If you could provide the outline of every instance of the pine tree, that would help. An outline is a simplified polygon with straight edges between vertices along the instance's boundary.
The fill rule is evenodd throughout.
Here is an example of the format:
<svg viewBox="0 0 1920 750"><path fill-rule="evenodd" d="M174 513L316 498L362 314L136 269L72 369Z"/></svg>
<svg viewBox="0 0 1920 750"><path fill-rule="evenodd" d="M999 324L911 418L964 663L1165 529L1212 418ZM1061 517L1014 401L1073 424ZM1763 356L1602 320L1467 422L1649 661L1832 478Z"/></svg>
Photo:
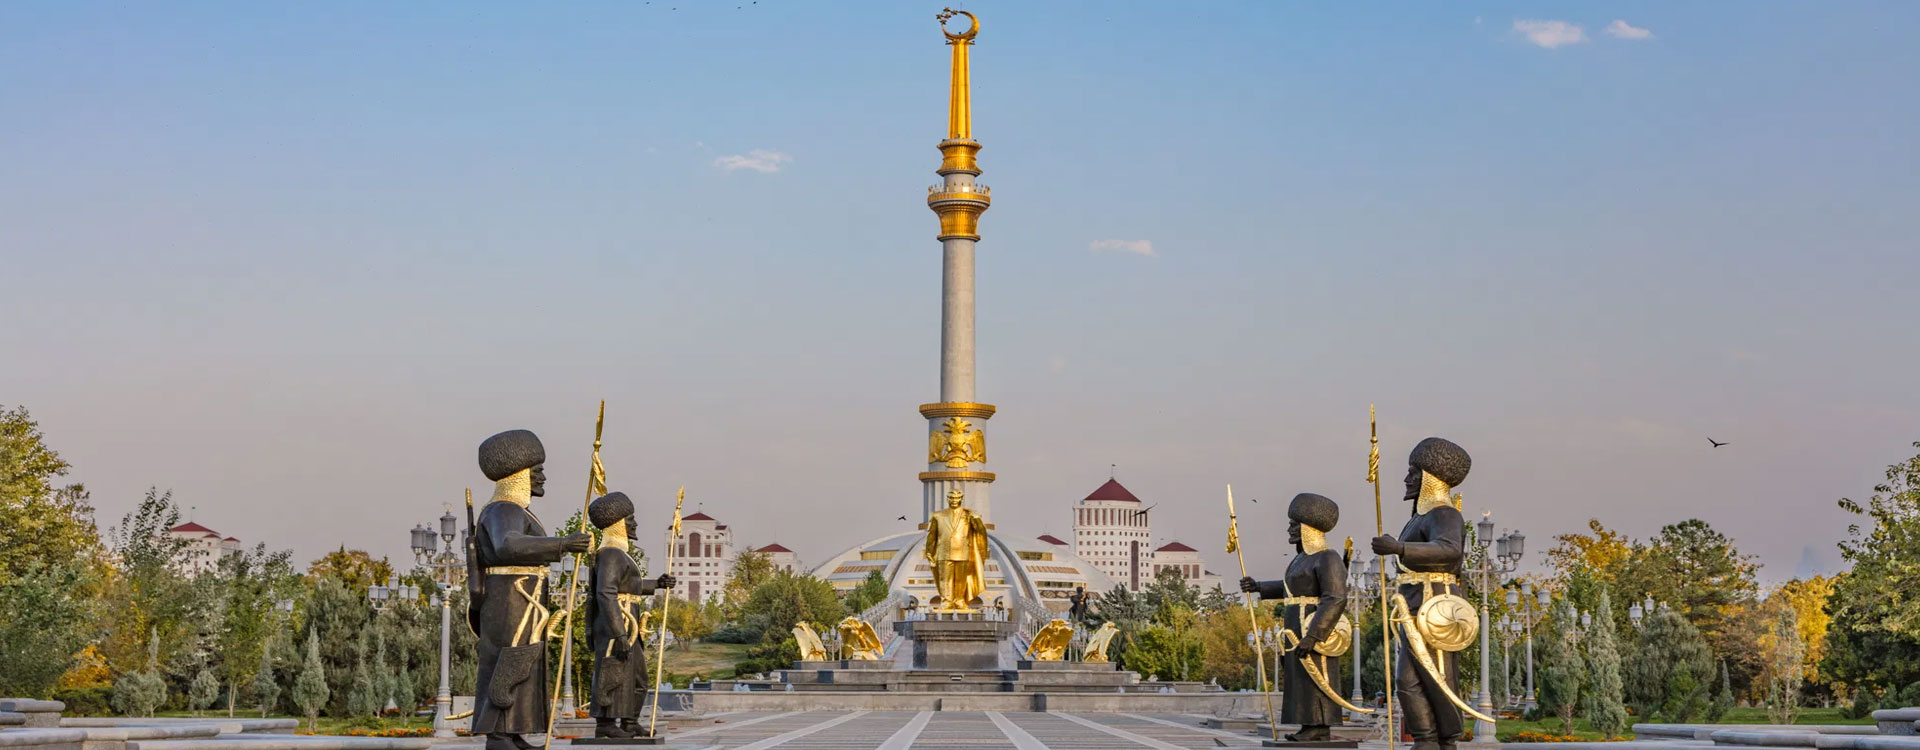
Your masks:
<svg viewBox="0 0 1920 750"><path fill-rule="evenodd" d="M1709 723L1718 723L1732 706L1733 698L1728 665L1723 658L1719 663L1719 675L1720 679L1713 700L1708 706L1705 718Z"/></svg>
<svg viewBox="0 0 1920 750"><path fill-rule="evenodd" d="M275 677L271 647L271 640L263 643L262 654L258 670L251 685L251 689L263 718L276 706L281 689Z"/></svg>
<svg viewBox="0 0 1920 750"><path fill-rule="evenodd" d="M347 711L349 715L357 718L373 716L380 711L374 681L367 664L366 654L368 643L364 631L355 653L355 665L347 699Z"/></svg>
<svg viewBox="0 0 1920 750"><path fill-rule="evenodd" d="M291 698L307 718L309 732L314 731L319 712L331 695L325 675L325 666L321 659L318 634L311 630L307 646L307 654L301 673L294 684Z"/></svg>
<svg viewBox="0 0 1920 750"><path fill-rule="evenodd" d="M190 683L189 692L189 698L190 706L197 716L205 709L217 701L219 697L220 685L211 668L203 664Z"/></svg>
<svg viewBox="0 0 1920 750"><path fill-rule="evenodd" d="M1626 711L1623 701L1623 682L1621 674L1621 663L1613 632L1614 621L1608 593L1602 588L1592 630L1587 637L1587 662L1590 681L1591 707L1588 718L1595 728L1608 738L1617 737L1626 727Z"/></svg>
<svg viewBox="0 0 1920 750"><path fill-rule="evenodd" d="M1686 723L1697 713L1706 708L1704 692L1698 681L1693 675L1693 668L1686 662L1680 662L1675 664L1667 680L1667 701L1663 710L1670 721L1674 723Z"/></svg>
<svg viewBox="0 0 1920 750"><path fill-rule="evenodd" d="M164 703L167 697L166 683L159 671L158 657L159 639L156 629L150 629L149 658L145 670L128 672L115 682L112 700L115 709L123 714L151 717L157 707Z"/></svg>
<svg viewBox="0 0 1920 750"><path fill-rule="evenodd" d="M1544 644L1545 664L1539 672L1538 698L1541 712L1561 717L1564 734L1572 734L1572 720L1579 706L1581 674L1586 669L1572 639L1575 623L1572 605L1562 598L1554 603L1551 617L1552 624Z"/></svg>

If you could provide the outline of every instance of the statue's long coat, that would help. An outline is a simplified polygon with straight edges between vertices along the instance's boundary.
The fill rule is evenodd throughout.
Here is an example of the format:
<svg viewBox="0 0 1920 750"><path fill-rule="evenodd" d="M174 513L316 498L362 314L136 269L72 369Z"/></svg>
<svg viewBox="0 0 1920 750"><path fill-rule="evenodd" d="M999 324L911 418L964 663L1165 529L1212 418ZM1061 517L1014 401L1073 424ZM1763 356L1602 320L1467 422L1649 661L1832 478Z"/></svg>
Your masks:
<svg viewBox="0 0 1920 750"><path fill-rule="evenodd" d="M640 714L650 680L643 639L628 640L628 618L637 623L646 606L637 601L622 605L620 594L645 595L655 593L657 580L643 578L636 562L627 551L605 546L596 552L592 577L593 615L588 638L595 665L592 687L592 703L588 713L595 718L634 719Z"/></svg>
<svg viewBox="0 0 1920 750"><path fill-rule="evenodd" d="M532 591L549 609L553 608L545 590L545 566L564 557L563 539L547 536L540 522L524 507L513 502L495 501L488 503L478 516L474 552L481 570L497 566L541 566L541 575L485 575L484 595L470 605L475 609L478 672L471 732L475 734L501 733L518 734L547 732L549 708L549 671L544 632L530 632L538 628L519 628L532 603L519 591ZM527 658L508 667L508 673L525 670L525 677L509 685L493 686L507 654ZM509 705L501 706L493 698L497 693L507 697ZM540 644L538 649L524 648L529 644Z"/></svg>
<svg viewBox="0 0 1920 750"><path fill-rule="evenodd" d="M1290 632L1301 633L1301 623L1309 613L1314 615L1309 640L1320 642L1331 633L1344 612L1347 596L1346 569L1339 552L1329 549L1309 555L1296 555L1288 566L1283 584L1280 580L1259 582L1259 594L1264 599L1279 599L1288 595L1299 597L1317 597L1317 604L1283 606L1283 624ZM1340 659L1312 653L1297 647L1283 656L1283 688L1282 722L1307 726L1338 725L1343 721L1340 707L1314 684L1301 663L1302 658L1313 658L1334 689L1339 689Z"/></svg>
<svg viewBox="0 0 1920 750"><path fill-rule="evenodd" d="M1449 746L1464 732L1463 716L1416 661L1405 638L1399 638L1394 675L1396 697L1402 708L1407 731L1417 742L1437 742ZM1449 505L1441 505L1411 519L1398 538L1405 544L1399 559L1402 569L1459 575L1464 561L1465 522L1461 512ZM1444 652L1438 662L1447 676L1448 686L1458 695L1459 672L1457 652ZM1425 599L1425 586L1417 583L1398 586L1399 593L1405 597L1410 613L1417 613ZM1436 586L1431 587L1436 595L1442 592L1463 595L1460 585Z"/></svg>

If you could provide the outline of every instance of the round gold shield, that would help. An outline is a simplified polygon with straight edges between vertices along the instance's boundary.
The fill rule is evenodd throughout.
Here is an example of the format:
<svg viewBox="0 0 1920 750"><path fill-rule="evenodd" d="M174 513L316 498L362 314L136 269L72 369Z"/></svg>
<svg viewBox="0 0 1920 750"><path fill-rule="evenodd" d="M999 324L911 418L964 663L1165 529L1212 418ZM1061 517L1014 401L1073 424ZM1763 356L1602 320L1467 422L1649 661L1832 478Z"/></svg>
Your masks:
<svg viewBox="0 0 1920 750"><path fill-rule="evenodd" d="M1456 652L1467 648L1479 634L1478 614L1475 607L1462 597L1448 593L1440 593L1426 599L1421 605L1413 623L1429 646L1448 652Z"/></svg>
<svg viewBox="0 0 1920 750"><path fill-rule="evenodd" d="M1343 617L1338 619L1332 631L1323 639L1314 645L1313 651L1326 656L1338 657L1347 653L1352 643L1352 625L1349 619ZM1306 616L1302 623L1302 632L1310 630L1317 613Z"/></svg>

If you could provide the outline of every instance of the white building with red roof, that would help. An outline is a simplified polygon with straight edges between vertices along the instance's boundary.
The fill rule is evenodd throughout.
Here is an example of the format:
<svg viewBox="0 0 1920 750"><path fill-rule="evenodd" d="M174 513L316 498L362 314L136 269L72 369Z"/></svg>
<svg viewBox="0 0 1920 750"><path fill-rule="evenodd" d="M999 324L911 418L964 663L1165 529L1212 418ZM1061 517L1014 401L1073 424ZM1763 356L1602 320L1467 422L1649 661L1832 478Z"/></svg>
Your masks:
<svg viewBox="0 0 1920 750"><path fill-rule="evenodd" d="M1163 569L1173 569L1187 579L1188 584L1204 592L1223 585L1223 578L1206 569L1205 562L1195 548L1177 541L1173 541L1155 549L1152 554L1152 568L1156 577Z"/></svg>
<svg viewBox="0 0 1920 750"><path fill-rule="evenodd" d="M242 541L235 537L225 535L192 521L167 529L166 534L171 538L185 542L186 559L183 572L190 577L214 570L222 557L239 553L242 549Z"/></svg>
<svg viewBox="0 0 1920 750"><path fill-rule="evenodd" d="M696 512L682 518L681 534L676 541L675 555L670 573L678 580L675 593L691 601L699 602L719 597L732 574L735 550L729 527L703 512Z"/></svg>
<svg viewBox="0 0 1920 750"><path fill-rule="evenodd" d="M1116 480L1110 479L1073 506L1074 553L1119 584L1137 592L1150 583L1153 578L1150 517L1140 499Z"/></svg>
<svg viewBox="0 0 1920 750"><path fill-rule="evenodd" d="M806 573L796 553L777 542L754 549L756 553L766 556L775 571L782 571L798 574Z"/></svg>

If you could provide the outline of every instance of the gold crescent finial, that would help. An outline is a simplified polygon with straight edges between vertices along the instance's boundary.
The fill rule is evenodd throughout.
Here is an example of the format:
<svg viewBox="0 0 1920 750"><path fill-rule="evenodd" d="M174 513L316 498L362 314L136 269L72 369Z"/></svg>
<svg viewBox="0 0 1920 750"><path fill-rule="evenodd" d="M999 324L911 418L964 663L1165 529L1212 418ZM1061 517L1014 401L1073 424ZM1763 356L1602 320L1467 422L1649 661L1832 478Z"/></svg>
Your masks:
<svg viewBox="0 0 1920 750"><path fill-rule="evenodd" d="M976 15L964 10L956 10L944 7L941 13L936 16L941 23L943 33L948 40L953 41L970 42L977 34L979 30L979 23ZM957 34L946 30L946 21L957 15L967 16L970 23L969 28L964 32Z"/></svg>

